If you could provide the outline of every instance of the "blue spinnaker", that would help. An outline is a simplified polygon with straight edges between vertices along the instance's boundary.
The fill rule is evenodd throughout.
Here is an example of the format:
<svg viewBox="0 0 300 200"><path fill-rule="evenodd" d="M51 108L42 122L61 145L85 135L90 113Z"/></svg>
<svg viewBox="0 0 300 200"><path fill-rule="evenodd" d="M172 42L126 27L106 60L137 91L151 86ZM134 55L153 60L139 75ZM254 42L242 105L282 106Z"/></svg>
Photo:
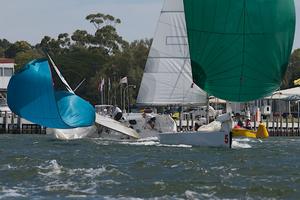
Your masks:
<svg viewBox="0 0 300 200"><path fill-rule="evenodd" d="M17 73L12 77L9 83L7 98L10 109L19 116L39 125L51 128L70 129L68 128L84 127L93 125L95 121L95 111L92 105L75 94L65 91L55 91L50 67L47 59L36 59L27 64Z"/></svg>

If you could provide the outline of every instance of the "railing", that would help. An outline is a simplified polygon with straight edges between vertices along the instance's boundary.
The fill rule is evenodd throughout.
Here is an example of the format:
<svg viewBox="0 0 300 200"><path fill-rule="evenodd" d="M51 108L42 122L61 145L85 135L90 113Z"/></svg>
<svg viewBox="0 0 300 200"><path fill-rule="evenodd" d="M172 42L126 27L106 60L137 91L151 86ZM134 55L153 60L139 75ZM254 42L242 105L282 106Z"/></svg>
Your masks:
<svg viewBox="0 0 300 200"><path fill-rule="evenodd" d="M16 115L10 112L6 112L0 111L0 134L46 134L46 130L45 127L41 127L40 125L34 124L28 121L23 119Z"/></svg>

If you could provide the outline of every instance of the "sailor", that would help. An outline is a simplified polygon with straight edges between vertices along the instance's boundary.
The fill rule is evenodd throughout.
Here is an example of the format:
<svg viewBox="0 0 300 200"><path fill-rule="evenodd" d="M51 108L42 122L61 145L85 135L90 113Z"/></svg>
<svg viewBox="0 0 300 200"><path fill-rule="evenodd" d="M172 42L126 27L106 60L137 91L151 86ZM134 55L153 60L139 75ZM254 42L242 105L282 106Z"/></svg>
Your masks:
<svg viewBox="0 0 300 200"><path fill-rule="evenodd" d="M195 125L194 130L197 131L198 131L198 130L200 127L201 126L197 123L195 123Z"/></svg>
<svg viewBox="0 0 300 200"><path fill-rule="evenodd" d="M245 124L245 128L250 130L251 128L251 124L250 119L247 118Z"/></svg>
<svg viewBox="0 0 300 200"><path fill-rule="evenodd" d="M151 114L146 114L145 111L142 115L145 120L144 130L145 129L153 129L155 128L156 118L156 117Z"/></svg>
<svg viewBox="0 0 300 200"><path fill-rule="evenodd" d="M115 106L114 111L112 115L115 120L118 121L122 118L122 113L121 109L117 106Z"/></svg>

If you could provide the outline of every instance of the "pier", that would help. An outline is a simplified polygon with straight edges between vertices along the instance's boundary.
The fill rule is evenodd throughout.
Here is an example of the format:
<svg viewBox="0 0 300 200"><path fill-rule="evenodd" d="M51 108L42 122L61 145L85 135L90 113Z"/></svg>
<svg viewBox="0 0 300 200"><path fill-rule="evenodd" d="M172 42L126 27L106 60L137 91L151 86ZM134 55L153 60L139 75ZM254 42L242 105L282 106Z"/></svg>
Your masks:
<svg viewBox="0 0 300 200"><path fill-rule="evenodd" d="M10 112L6 112L0 111L0 134L46 134L46 128L21 118L18 116ZM261 122L265 125L269 133L270 137L300 137L300 118L286 117L275 117L274 120L268 119ZM178 128L178 131L182 130L183 131L190 131L194 129L196 121L192 115L186 115L185 120L179 121L181 120L175 120ZM257 130L259 123L255 122L251 122L251 127L253 130Z"/></svg>
<svg viewBox="0 0 300 200"><path fill-rule="evenodd" d="M272 119L266 119L261 122L266 126L266 127L269 133L270 137L299 137L300 135L300 118L295 118L291 116L287 116L285 117L274 117L272 121ZM197 122L192 114L185 113L183 117L185 119L181 121L179 120L175 120L177 125L178 131L190 131L194 129L195 125ZM259 123L257 122L253 122L253 121L249 124L251 124L251 129L253 130L257 130Z"/></svg>
<svg viewBox="0 0 300 200"><path fill-rule="evenodd" d="M24 119L23 119L16 115L10 112L2 112L1 110L0 115L0 134L46 134L46 128L36 124L34 124Z"/></svg>

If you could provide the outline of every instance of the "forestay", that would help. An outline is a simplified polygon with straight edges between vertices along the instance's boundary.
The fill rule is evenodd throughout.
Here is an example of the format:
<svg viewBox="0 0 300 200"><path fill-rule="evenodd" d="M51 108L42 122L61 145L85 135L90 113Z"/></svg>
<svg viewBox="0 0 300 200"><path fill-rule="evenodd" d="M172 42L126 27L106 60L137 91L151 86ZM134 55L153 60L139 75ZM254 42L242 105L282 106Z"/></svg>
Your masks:
<svg viewBox="0 0 300 200"><path fill-rule="evenodd" d="M280 87L281 82L287 68L293 44L295 28L295 8L293 0L184 0L185 14L186 18L191 57L193 75L195 83L210 94L222 99L233 101L248 101L258 99L268 95Z"/></svg>
<svg viewBox="0 0 300 200"><path fill-rule="evenodd" d="M206 93L201 90L197 85L193 83L191 69L187 35L185 17L182 0L166 0L162 9L156 31L146 65L137 100L137 104L152 105L176 105L199 104L206 102Z"/></svg>

